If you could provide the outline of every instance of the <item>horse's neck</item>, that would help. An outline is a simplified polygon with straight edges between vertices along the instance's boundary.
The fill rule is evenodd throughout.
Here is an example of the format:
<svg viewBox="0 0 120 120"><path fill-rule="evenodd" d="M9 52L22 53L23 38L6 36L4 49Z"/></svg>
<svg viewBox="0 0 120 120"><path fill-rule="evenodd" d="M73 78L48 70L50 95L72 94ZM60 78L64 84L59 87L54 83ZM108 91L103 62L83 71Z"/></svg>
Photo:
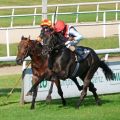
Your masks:
<svg viewBox="0 0 120 120"><path fill-rule="evenodd" d="M32 43L31 41L31 47L32 45L31 49L30 56L32 63L33 64L38 67L42 66L46 61L47 59L47 55L43 55L41 54L42 50L42 46L38 46L38 47L35 45L39 45L34 42Z"/></svg>

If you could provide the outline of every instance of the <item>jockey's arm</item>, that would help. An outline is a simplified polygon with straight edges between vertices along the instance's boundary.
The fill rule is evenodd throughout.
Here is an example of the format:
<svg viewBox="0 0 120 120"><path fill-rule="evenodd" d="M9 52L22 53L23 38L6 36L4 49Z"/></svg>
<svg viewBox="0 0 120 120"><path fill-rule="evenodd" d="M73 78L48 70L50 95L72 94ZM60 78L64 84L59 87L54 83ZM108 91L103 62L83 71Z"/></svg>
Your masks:
<svg viewBox="0 0 120 120"><path fill-rule="evenodd" d="M78 44L80 41L81 39L82 41L83 37L75 28L70 28L69 33L69 35L75 36L73 37L74 39L69 43L74 46Z"/></svg>

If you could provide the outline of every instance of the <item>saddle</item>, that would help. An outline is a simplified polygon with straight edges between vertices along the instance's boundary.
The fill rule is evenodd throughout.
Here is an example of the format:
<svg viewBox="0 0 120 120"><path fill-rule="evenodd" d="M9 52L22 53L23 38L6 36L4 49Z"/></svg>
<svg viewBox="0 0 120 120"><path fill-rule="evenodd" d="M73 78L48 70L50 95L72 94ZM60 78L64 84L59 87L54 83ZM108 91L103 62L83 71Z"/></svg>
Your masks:
<svg viewBox="0 0 120 120"><path fill-rule="evenodd" d="M86 48L79 46L80 47L76 47L75 52L77 57L75 58L77 58L76 61L81 62L85 60L88 56L90 52L90 50Z"/></svg>

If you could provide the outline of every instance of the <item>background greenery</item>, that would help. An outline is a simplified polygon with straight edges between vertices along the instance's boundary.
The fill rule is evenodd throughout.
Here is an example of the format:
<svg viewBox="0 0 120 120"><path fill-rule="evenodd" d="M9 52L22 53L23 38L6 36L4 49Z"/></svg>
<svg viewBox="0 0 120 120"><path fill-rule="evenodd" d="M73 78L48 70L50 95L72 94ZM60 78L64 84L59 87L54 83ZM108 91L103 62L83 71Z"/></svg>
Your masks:
<svg viewBox="0 0 120 120"><path fill-rule="evenodd" d="M15 6L19 5L17 6L22 5L20 6L24 5L22 6L29 5L38 5L42 3L42 0L26 0L28 1L22 0L18 0L20 1L14 0L0 0L0 6ZM63 4L67 3L65 4L72 3L87 2L98 2L109 1L111 0L48 0L48 4L61 4L65 3Z"/></svg>
<svg viewBox="0 0 120 120"><path fill-rule="evenodd" d="M0 6L16 6L33 5L41 5L41 1L43 0L30 0L26 1L22 0L17 1L15 0L1 0L0 2ZM73 0L48 0L48 4L64 4L72 3L89 2L95 2L110 1L108 0ZM28 17L14 17L14 21L13 26L29 25L33 25L32 24L34 17L30 16ZM96 14L94 13L90 13L92 14L79 14L79 22L88 22L95 21L96 19ZM76 18L76 15L74 14L72 15L58 15L58 19L61 19L65 21L66 22L75 22ZM15 10L15 14L32 14L34 13L34 9L32 8L28 9L17 9ZM94 5L87 5L83 6L80 6L80 11L96 11L96 6ZM5 27L10 26L10 24L11 18L0 18L0 25L1 27ZM72 7L60 7L59 12L76 12L76 7L74 6L70 6ZM100 10L110 10L114 9L115 11L115 4L106 4L108 5L103 4L105 5L100 5ZM109 13L107 13L107 20L115 20L115 13L111 12ZM0 15L11 15L12 11L13 10L0 10ZM41 16L36 16L36 25L38 25L41 19ZM48 13L55 12L55 7L51 7L53 8L48 8ZM103 18L103 14L101 13L99 13L99 20L100 22ZM37 9L37 14L39 14L41 13L41 9ZM118 20L120 17L120 15L118 11ZM118 8L119 10L120 8L120 3ZM49 16L47 17L51 19L51 16Z"/></svg>

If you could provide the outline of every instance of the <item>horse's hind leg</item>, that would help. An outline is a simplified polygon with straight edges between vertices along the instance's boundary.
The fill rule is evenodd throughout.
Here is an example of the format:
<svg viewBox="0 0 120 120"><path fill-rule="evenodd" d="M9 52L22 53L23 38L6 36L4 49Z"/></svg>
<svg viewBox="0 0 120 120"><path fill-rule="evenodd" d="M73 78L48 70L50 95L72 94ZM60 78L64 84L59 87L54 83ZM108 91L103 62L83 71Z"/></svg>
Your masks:
<svg viewBox="0 0 120 120"><path fill-rule="evenodd" d="M46 98L46 102L51 102L52 97L51 96L53 88L53 86L54 82L52 81L51 80L51 84L47 97Z"/></svg>
<svg viewBox="0 0 120 120"><path fill-rule="evenodd" d="M79 108L80 105L84 99L87 94L87 89L89 86L92 78L95 72L97 71L98 67L96 64L92 64L94 65L91 65L90 69L89 69L83 82L83 92L82 90L81 95L79 101L77 102L77 106L75 107Z"/></svg>
<svg viewBox="0 0 120 120"><path fill-rule="evenodd" d="M97 105L101 105L101 102L96 92L96 88L95 88L93 83L91 81L89 87L89 92L90 90L93 94L95 98L96 103Z"/></svg>
<svg viewBox="0 0 120 120"><path fill-rule="evenodd" d="M90 80L91 79L85 79L84 82L83 86L83 90L82 90L80 98L77 103L76 108L80 108L79 107L87 94L87 87L89 86Z"/></svg>
<svg viewBox="0 0 120 120"><path fill-rule="evenodd" d="M79 91L81 91L83 88L83 86L80 86L77 80L77 78L72 78L71 80L75 83Z"/></svg>
<svg viewBox="0 0 120 120"><path fill-rule="evenodd" d="M31 95L32 95L32 91L33 93L36 87L37 87L40 82L40 81L37 76L34 76L33 74L32 79L33 84L31 88L27 93L26 96Z"/></svg>

